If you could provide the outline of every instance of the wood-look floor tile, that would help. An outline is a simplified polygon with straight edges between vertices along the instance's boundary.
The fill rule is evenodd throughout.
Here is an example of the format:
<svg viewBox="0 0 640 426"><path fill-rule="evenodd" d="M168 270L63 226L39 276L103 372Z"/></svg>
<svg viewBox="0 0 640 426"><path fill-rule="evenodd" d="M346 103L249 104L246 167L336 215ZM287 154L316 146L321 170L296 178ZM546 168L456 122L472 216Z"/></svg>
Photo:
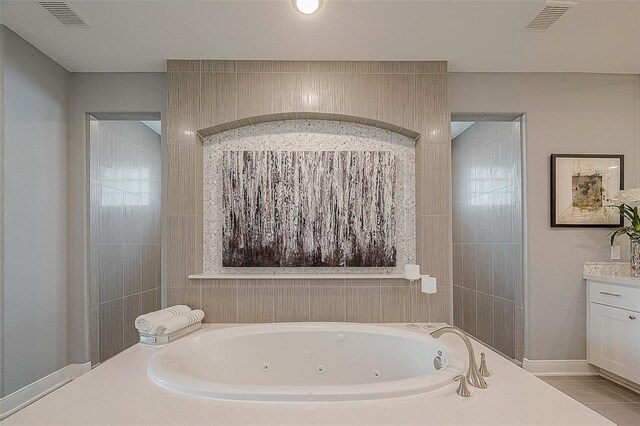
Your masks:
<svg viewBox="0 0 640 426"><path fill-rule="evenodd" d="M621 402L629 402L628 400L617 394L600 386L597 382L591 381L558 381L549 383L556 388L582 403L593 403L598 402L602 403Z"/></svg>
<svg viewBox="0 0 640 426"><path fill-rule="evenodd" d="M608 380L604 380L597 383L599 385L608 390L615 393L632 402L640 403L640 394L618 384Z"/></svg>
<svg viewBox="0 0 640 426"><path fill-rule="evenodd" d="M614 422L619 426L626 425L636 425L640 424L640 405L638 404L628 402L624 403L588 402L585 405L605 417Z"/></svg>

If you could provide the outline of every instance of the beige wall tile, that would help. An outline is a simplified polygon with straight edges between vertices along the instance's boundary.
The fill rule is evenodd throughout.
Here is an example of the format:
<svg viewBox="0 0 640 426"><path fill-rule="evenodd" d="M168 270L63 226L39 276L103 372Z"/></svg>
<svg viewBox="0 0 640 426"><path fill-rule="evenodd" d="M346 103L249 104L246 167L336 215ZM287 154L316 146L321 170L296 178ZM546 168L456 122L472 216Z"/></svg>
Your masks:
<svg viewBox="0 0 640 426"><path fill-rule="evenodd" d="M451 323L451 310L452 290L452 286L447 287L439 287L436 294L423 295L427 296L428 310L428 322L442 322Z"/></svg>
<svg viewBox="0 0 640 426"><path fill-rule="evenodd" d="M114 301L108 302L100 305L99 310L100 316L99 320L100 336L100 359L102 363L109 358L123 350L123 299L119 299Z"/></svg>
<svg viewBox="0 0 640 426"><path fill-rule="evenodd" d="M90 245L89 250L89 256L90 260L89 265L88 290L87 288L88 298L88 310L93 310L98 308L99 300L99 286L100 280L99 276L100 266L100 247L97 245Z"/></svg>
<svg viewBox="0 0 640 426"><path fill-rule="evenodd" d="M98 262L99 296L99 302L102 303L118 299L123 297L123 248L119 245L97 245L99 258Z"/></svg>
<svg viewBox="0 0 640 426"><path fill-rule="evenodd" d="M379 105L380 105L379 113L375 118L382 121L410 129L415 129L414 115L413 115L416 92L415 85L416 77L412 74L387 74L379 77L380 81Z"/></svg>
<svg viewBox="0 0 640 426"><path fill-rule="evenodd" d="M196 231L194 236L195 242L195 262L194 273L197 274L202 273L203 269L203 216L196 216Z"/></svg>
<svg viewBox="0 0 640 426"><path fill-rule="evenodd" d="M100 337L99 314L99 309L97 308L89 311L90 329L90 359L92 367L100 363Z"/></svg>
<svg viewBox="0 0 640 426"><path fill-rule="evenodd" d="M202 73L207 73L211 72L220 73L235 73L236 69L236 60L201 60L201 69Z"/></svg>
<svg viewBox="0 0 640 426"><path fill-rule="evenodd" d="M179 304L184 304L194 309L203 309L204 304L202 297L202 288L198 286L192 287L171 287L167 289L167 295L168 305L171 306Z"/></svg>
<svg viewBox="0 0 640 426"><path fill-rule="evenodd" d="M197 152L199 148L194 144L173 144L168 146L168 179L167 184L168 198L167 202L169 214L196 214L196 200L201 200L201 195L196 197L197 187L201 188L201 184L196 186L196 175L201 176L201 173L196 173L197 168L202 169L202 162L197 163Z"/></svg>
<svg viewBox="0 0 640 426"><path fill-rule="evenodd" d="M136 294L136 295L125 297L123 301L123 350L135 344L139 341L139 333L135 326L135 319L142 314L142 294Z"/></svg>
<svg viewBox="0 0 640 426"><path fill-rule="evenodd" d="M238 289L235 287L210 287L202 289L202 309L204 312L204 322L213 323L233 323L238 322L238 307L240 304L238 300Z"/></svg>
<svg viewBox="0 0 640 426"><path fill-rule="evenodd" d="M504 354L512 358L515 356L515 331L514 327L515 321L514 302L495 297L494 300L494 344L495 348Z"/></svg>
<svg viewBox="0 0 640 426"><path fill-rule="evenodd" d="M124 203L122 211L123 211L122 219L123 223L123 237L122 242L125 244L139 244L143 242L142 231L142 197L137 195L125 192L123 195L123 199Z"/></svg>
<svg viewBox="0 0 640 426"><path fill-rule="evenodd" d="M331 114L344 114L347 102L345 98L345 83L347 78L344 74L332 73L316 73L308 75L309 83L309 92L312 96L303 99L307 102L306 106L309 111ZM333 119L338 119L338 117L333 117Z"/></svg>
<svg viewBox="0 0 640 426"><path fill-rule="evenodd" d="M197 143L195 147L195 182L194 191L195 213L198 216L203 217L203 147L201 143Z"/></svg>
<svg viewBox="0 0 640 426"><path fill-rule="evenodd" d="M372 287L346 287L346 317L348 322L381 322L380 288Z"/></svg>
<svg viewBox="0 0 640 426"><path fill-rule="evenodd" d="M518 260L512 244L494 244L493 247L493 284L494 295L500 297L513 301L515 300L514 271L515 264Z"/></svg>
<svg viewBox="0 0 640 426"><path fill-rule="evenodd" d="M416 225L417 229L416 238L417 251L416 255L418 263L421 265L421 273L430 275L437 278L439 286L447 286L451 285L451 260L450 249L451 245L450 238L449 218L446 216L424 216L416 218Z"/></svg>
<svg viewBox="0 0 640 426"><path fill-rule="evenodd" d="M236 73L209 73L203 72L201 76L201 92L198 130L219 124L232 121L236 119Z"/></svg>
<svg viewBox="0 0 640 426"><path fill-rule="evenodd" d="M238 287L238 322L243 323L253 323L274 322L274 287Z"/></svg>
<svg viewBox="0 0 640 426"><path fill-rule="evenodd" d="M160 246L156 245L147 245L141 246L142 254L142 290L145 291L154 289L160 287Z"/></svg>
<svg viewBox="0 0 640 426"><path fill-rule="evenodd" d="M413 62L415 69L415 73L447 73L447 61L417 61Z"/></svg>
<svg viewBox="0 0 640 426"><path fill-rule="evenodd" d="M463 329L463 288L457 285L453 285L453 325L459 328Z"/></svg>
<svg viewBox="0 0 640 426"><path fill-rule="evenodd" d="M309 287L276 287L274 290L274 322L297 322L310 320L310 296Z"/></svg>
<svg viewBox="0 0 640 426"><path fill-rule="evenodd" d="M125 245L123 248L123 267L124 271L123 275L124 283L124 297L143 292L142 291L143 277L143 246L139 245Z"/></svg>
<svg viewBox="0 0 640 426"><path fill-rule="evenodd" d="M200 101L200 80L201 74L198 72L169 72L167 75L167 89L168 93L167 102L167 140L169 144L178 143L197 143L196 132L198 128Z"/></svg>
<svg viewBox="0 0 640 426"><path fill-rule="evenodd" d="M159 290L149 290L141 293L142 301L142 312L147 313L155 311L159 309L160 307L158 303L158 296Z"/></svg>
<svg viewBox="0 0 640 426"><path fill-rule="evenodd" d="M463 287L476 290L477 286L477 245L473 244L463 244Z"/></svg>
<svg viewBox="0 0 640 426"><path fill-rule="evenodd" d="M346 321L346 287L336 287L322 286L320 287L310 287L310 320L324 322L339 322Z"/></svg>
<svg viewBox="0 0 640 426"><path fill-rule="evenodd" d="M477 244L477 282L476 287L478 291L493 295L494 294L493 285L493 247L489 244Z"/></svg>
<svg viewBox="0 0 640 426"><path fill-rule="evenodd" d="M307 70L310 72L333 73L342 73L346 72L347 67L347 63L343 61L307 61Z"/></svg>
<svg viewBox="0 0 640 426"><path fill-rule="evenodd" d="M273 72L273 61L269 60L236 60L237 73L250 73L269 72Z"/></svg>
<svg viewBox="0 0 640 426"><path fill-rule="evenodd" d="M453 285L462 286L464 281L463 280L463 245L454 243L452 252L453 256L452 260L453 264Z"/></svg>
<svg viewBox="0 0 640 426"><path fill-rule="evenodd" d="M514 358L517 360L522 361L524 357L524 308L515 308L515 321L514 340L515 338Z"/></svg>
<svg viewBox="0 0 640 426"><path fill-rule="evenodd" d="M524 308L524 282L523 263L524 259L523 252L523 246L519 244L512 245L514 253L513 252L514 261L513 265L514 269L514 299L516 307Z"/></svg>
<svg viewBox="0 0 640 426"><path fill-rule="evenodd" d="M89 218L90 236L89 236L91 244L100 244L100 226L101 204L101 195L102 187L98 181L90 178L89 211Z"/></svg>
<svg viewBox="0 0 640 426"><path fill-rule="evenodd" d="M416 146L416 170L415 174L416 186L416 216L429 215L447 215L452 208L450 198L451 186L451 180L450 147L445 144L429 144L419 141Z"/></svg>
<svg viewBox="0 0 640 426"><path fill-rule="evenodd" d="M442 143L450 145L450 116L448 111L447 90L447 74L416 74L415 108L414 113L415 130L421 133L420 141L424 143Z"/></svg>
<svg viewBox="0 0 640 426"><path fill-rule="evenodd" d="M494 299L492 296L481 293L477 293L477 320L476 337L488 345L493 346L494 344L494 335L493 337L494 329L493 323L494 313Z"/></svg>
<svg viewBox="0 0 640 426"><path fill-rule="evenodd" d="M468 333L472 335L476 335L476 301L477 303L476 293L474 290L470 290L465 288L463 291L463 329Z"/></svg>
<svg viewBox="0 0 640 426"><path fill-rule="evenodd" d="M371 74L350 74L345 76L344 84L345 102L345 114L375 120L379 120L381 107L380 102L381 83L382 79L381 75Z"/></svg>
<svg viewBox="0 0 640 426"><path fill-rule="evenodd" d="M301 119L306 114L295 114L305 111L341 114L388 122L422 133L423 142L442 143L445 147L424 148L424 171L435 173L439 181L443 172L448 175L449 161L449 120L446 102L446 75L412 74L446 72L446 62L375 62L217 61L202 61L197 63L173 63L168 68L177 71L168 75L169 95L168 106L169 142L197 142L184 134L184 130L191 130L190 117L198 117L200 128L217 125L222 120L226 121L276 113L293 113ZM172 198L177 191L169 190L169 203L175 203L169 217L169 239L168 273L170 286L189 284L186 275L198 271L201 260L198 220L200 216L200 186L194 185L193 210L189 193L186 204L189 210L183 210L184 201ZM423 267L438 278L440 285L451 285L450 250L432 250L431 247L450 247L450 237L448 225L449 200L437 203L427 202L429 194L425 192L422 207L425 214L438 213L434 218L419 218L418 258ZM325 317L322 304L324 289L310 287L310 316ZM381 309L373 315L361 308L350 308L350 317L382 317ZM434 307L435 316L450 316L450 304L442 300L442 307ZM363 282L354 280L336 280L336 285L361 286ZM202 166L196 151L194 179L199 180ZM428 188L428 192L433 190L436 198L450 189L446 188ZM367 289L368 297L380 298L380 289ZM235 65L237 81L229 75L217 75L233 71ZM241 298L253 296L252 290L245 289ZM218 98L227 99L217 103L209 103L208 99ZM195 219L185 218L171 213L194 215ZM326 290L328 297L342 289ZM434 134L425 137L426 130L434 130ZM441 300L439 296L432 299L431 305ZM201 75L192 71L200 69L206 71ZM190 228L193 220L194 231L179 228ZM332 285L333 280L328 281L322 285ZM225 117L210 120L209 116ZM346 290L353 296L355 289ZM436 224L446 226L440 230ZM194 104L199 110L193 113ZM247 122L259 122L253 118ZM175 196L183 196L184 190Z"/></svg>
<svg viewBox="0 0 640 426"><path fill-rule="evenodd" d="M101 190L101 201L99 223L99 240L101 244L121 244L123 241L124 225L123 218L124 192L104 185Z"/></svg>
<svg viewBox="0 0 640 426"><path fill-rule="evenodd" d="M196 252L195 241L196 224L197 218L193 215L170 215L168 218L168 260L167 264L168 272L168 286L185 286L189 285L188 275L195 273L196 269Z"/></svg>
<svg viewBox="0 0 640 426"><path fill-rule="evenodd" d="M167 73L174 72L197 72L201 70L201 62L203 61L197 60L167 60Z"/></svg>
<svg viewBox="0 0 640 426"><path fill-rule="evenodd" d="M411 322L410 295L410 287L406 283L404 287L381 287L381 317L380 321L384 323L398 323Z"/></svg>
<svg viewBox="0 0 640 426"><path fill-rule="evenodd" d="M237 75L237 119L273 113L274 84L275 74L242 73Z"/></svg>

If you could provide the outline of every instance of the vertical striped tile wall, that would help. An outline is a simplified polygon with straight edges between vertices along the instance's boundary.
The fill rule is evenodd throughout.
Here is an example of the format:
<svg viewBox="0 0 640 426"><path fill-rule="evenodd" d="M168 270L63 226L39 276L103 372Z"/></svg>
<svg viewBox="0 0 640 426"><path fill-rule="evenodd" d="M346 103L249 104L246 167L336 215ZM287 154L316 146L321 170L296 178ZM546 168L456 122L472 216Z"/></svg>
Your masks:
<svg viewBox="0 0 640 426"><path fill-rule="evenodd" d="M447 104L447 63L440 61L406 62L307 61L256 61L170 60L167 65L168 201L168 304L186 303L205 310L207 322L328 321L396 322L411 320L410 300L414 300L414 321L450 321L452 295L450 218L451 206L450 187L451 173L450 120ZM416 146L416 204L417 260L423 272L438 277L440 287L436 295L424 295L401 280L378 280L371 282L356 280L189 280L188 275L202 272L202 147L196 131L243 119L250 125L252 116L311 112L347 115L382 122L412 130L421 134Z"/></svg>
<svg viewBox="0 0 640 426"><path fill-rule="evenodd" d="M453 173L453 280L454 324L511 358L522 361L523 356L524 334L523 241L520 122L481 121L474 124L454 139L452 143Z"/></svg>
<svg viewBox="0 0 640 426"><path fill-rule="evenodd" d="M92 365L102 362L137 342L139 337L134 327L134 320L140 314L156 310L160 303L161 262L160 257L161 227L160 223L161 137L139 121L125 120L97 120L92 118L90 122L89 154L90 186L89 296L90 348Z"/></svg>

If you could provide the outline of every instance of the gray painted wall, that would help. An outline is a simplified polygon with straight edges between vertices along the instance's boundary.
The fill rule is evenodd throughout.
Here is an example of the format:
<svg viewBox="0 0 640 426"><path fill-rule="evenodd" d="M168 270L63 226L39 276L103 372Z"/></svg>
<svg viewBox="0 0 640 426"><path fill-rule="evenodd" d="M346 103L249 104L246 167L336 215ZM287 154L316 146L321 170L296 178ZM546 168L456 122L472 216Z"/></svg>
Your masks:
<svg viewBox="0 0 640 426"><path fill-rule="evenodd" d="M4 255L2 272L0 338L0 396L5 396L69 364L89 362L87 301L86 216L88 178L86 174L86 112L164 112L166 99L165 73L71 74L6 27L0 28L2 67L2 106L3 112L2 151L3 234L2 250ZM25 324L34 325L25 333Z"/></svg>
<svg viewBox="0 0 640 426"><path fill-rule="evenodd" d="M516 74L454 73L449 76L449 106L452 113L526 113L526 189L528 224L528 273L525 357L534 360L586 359L586 293L581 271L583 261L609 261L609 248L605 229L552 229L549 225L549 154L554 153L614 153L625 154L625 183L627 188L637 187L640 182L640 75L556 74Z"/></svg>
<svg viewBox="0 0 640 426"><path fill-rule="evenodd" d="M3 241L4 265L2 277L2 313L1 347L2 355L1 395L5 396L22 387L67 365L67 298L68 126L70 74L64 69L6 27L1 26L2 83L4 120L3 135L4 148L3 171Z"/></svg>
<svg viewBox="0 0 640 426"><path fill-rule="evenodd" d="M88 194L87 189L89 182L86 165L87 151L87 113L117 113L160 112L164 120L166 97L165 73L72 73L71 78L71 89L69 171L70 176L69 183L70 221L75 225L69 228L69 248L70 258L69 281L69 363L83 363L89 361L89 320L87 316L87 217ZM163 249L162 264L166 264ZM166 182L163 171L162 185ZM165 237L163 233L163 246Z"/></svg>

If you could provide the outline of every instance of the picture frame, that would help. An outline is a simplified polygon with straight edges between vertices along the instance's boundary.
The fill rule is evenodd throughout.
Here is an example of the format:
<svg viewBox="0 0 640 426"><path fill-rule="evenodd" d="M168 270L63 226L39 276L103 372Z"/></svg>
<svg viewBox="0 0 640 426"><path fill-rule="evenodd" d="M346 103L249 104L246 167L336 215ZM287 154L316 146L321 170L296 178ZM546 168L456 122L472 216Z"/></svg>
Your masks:
<svg viewBox="0 0 640 426"><path fill-rule="evenodd" d="M551 164L551 194L550 213L551 227L596 227L606 228L623 226L623 218L616 209L609 207L607 200L624 188L624 155L612 154L552 154L550 158Z"/></svg>

